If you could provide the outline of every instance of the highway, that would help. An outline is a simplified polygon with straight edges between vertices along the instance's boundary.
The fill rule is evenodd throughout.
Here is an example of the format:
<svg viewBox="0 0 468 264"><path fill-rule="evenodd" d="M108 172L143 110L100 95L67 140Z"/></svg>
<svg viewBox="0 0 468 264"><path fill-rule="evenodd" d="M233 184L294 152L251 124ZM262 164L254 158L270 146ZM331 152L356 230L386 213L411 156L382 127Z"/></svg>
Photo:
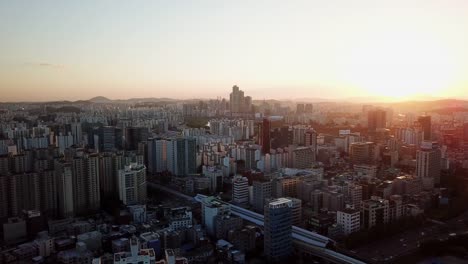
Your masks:
<svg viewBox="0 0 468 264"><path fill-rule="evenodd" d="M299 245L303 248L306 247L312 252L316 254L316 255L334 263L353 264L364 264L365 262L360 261L348 256L329 249L327 246L335 242L329 238L307 230L294 226L293 227L292 236L295 243ZM222 202L229 205L232 213L248 221L256 224L260 226L264 226L263 215L251 211L232 204ZM148 183L148 187L162 191L193 202L195 201L200 202L207 196L199 194L194 197L189 196L159 184L153 183Z"/></svg>

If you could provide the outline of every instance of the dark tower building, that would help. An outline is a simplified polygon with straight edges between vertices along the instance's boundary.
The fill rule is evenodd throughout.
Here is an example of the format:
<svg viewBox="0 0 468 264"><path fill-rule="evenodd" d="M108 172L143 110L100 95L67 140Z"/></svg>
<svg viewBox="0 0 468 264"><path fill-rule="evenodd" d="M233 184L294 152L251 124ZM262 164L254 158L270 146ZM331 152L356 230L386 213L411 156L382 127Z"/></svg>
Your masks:
<svg viewBox="0 0 468 264"><path fill-rule="evenodd" d="M375 110L370 110L368 113L368 132L371 133L375 133L378 129L385 128L386 126L386 113L384 110L380 109L373 109Z"/></svg>
<svg viewBox="0 0 468 264"><path fill-rule="evenodd" d="M432 130L431 125L431 116L422 116L418 117L418 122L420 125L422 129L423 133L423 140L428 141L432 140L432 136L431 134Z"/></svg>
<svg viewBox="0 0 468 264"><path fill-rule="evenodd" d="M126 150L138 150L138 143L140 142L147 141L149 133L148 134L148 129L144 127L127 127L125 131L125 146Z"/></svg>
<svg viewBox="0 0 468 264"><path fill-rule="evenodd" d="M266 118L264 118L262 124L260 134L259 132L260 138L260 142L259 142L262 147L262 153L265 154L270 153L271 145L270 133L271 125L271 121Z"/></svg>

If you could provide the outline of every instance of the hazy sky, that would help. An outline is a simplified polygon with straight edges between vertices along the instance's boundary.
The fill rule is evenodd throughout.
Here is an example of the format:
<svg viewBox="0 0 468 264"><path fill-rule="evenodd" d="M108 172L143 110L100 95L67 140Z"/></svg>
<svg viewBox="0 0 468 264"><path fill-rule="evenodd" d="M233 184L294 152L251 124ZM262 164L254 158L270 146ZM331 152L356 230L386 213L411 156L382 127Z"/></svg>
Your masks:
<svg viewBox="0 0 468 264"><path fill-rule="evenodd" d="M206 98L220 96L227 97L232 85L236 84L255 99L276 98L389 96L403 98L416 94L421 94L445 97L467 97L468 85L468 1L431 0L381 0L259 1L147 0L117 0L41 1L3 0L0 5L0 101L76 99L86 99L99 95L115 98L144 97Z"/></svg>

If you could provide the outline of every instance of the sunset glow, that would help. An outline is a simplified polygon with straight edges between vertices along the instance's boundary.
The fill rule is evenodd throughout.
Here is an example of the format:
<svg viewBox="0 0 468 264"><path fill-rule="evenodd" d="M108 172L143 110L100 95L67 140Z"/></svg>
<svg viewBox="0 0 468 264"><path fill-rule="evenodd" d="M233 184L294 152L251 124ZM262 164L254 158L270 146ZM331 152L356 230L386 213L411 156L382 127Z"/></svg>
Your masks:
<svg viewBox="0 0 468 264"><path fill-rule="evenodd" d="M249 89L253 96L268 97L280 99L308 98L349 98L367 96L382 96L392 99L402 99L419 95L449 98L466 96L468 80L468 33L468 1L380 1L362 0L349 2L336 0L326 1L298 1L293 3L282 1L245 1L227 3L218 1L144 1L137 3L130 1L83 1L79 3L35 2L18 0L0 2L1 41L0 46L0 87L4 101L64 99L71 100L84 99L104 94L112 94L113 98L145 97L204 98L223 95L223 90L235 83Z"/></svg>

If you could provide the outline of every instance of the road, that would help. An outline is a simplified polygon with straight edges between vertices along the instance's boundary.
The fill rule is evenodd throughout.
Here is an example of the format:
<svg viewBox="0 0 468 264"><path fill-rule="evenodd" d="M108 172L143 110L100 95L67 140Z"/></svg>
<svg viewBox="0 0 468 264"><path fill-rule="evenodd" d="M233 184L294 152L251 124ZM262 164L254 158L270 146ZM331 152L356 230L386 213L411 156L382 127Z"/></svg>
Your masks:
<svg viewBox="0 0 468 264"><path fill-rule="evenodd" d="M194 201L194 197L187 195L184 194L172 189L161 185L156 183L147 182L147 186L151 188L159 190L173 195L190 201Z"/></svg>
<svg viewBox="0 0 468 264"><path fill-rule="evenodd" d="M467 212L455 218L449 220L444 223L439 223L433 222L429 225L407 231L363 246L350 252L375 263L392 263L399 257L410 254L418 250L420 243L427 239L447 239L451 233L461 234L468 231L468 227L465 223L468 218L468 212Z"/></svg>

